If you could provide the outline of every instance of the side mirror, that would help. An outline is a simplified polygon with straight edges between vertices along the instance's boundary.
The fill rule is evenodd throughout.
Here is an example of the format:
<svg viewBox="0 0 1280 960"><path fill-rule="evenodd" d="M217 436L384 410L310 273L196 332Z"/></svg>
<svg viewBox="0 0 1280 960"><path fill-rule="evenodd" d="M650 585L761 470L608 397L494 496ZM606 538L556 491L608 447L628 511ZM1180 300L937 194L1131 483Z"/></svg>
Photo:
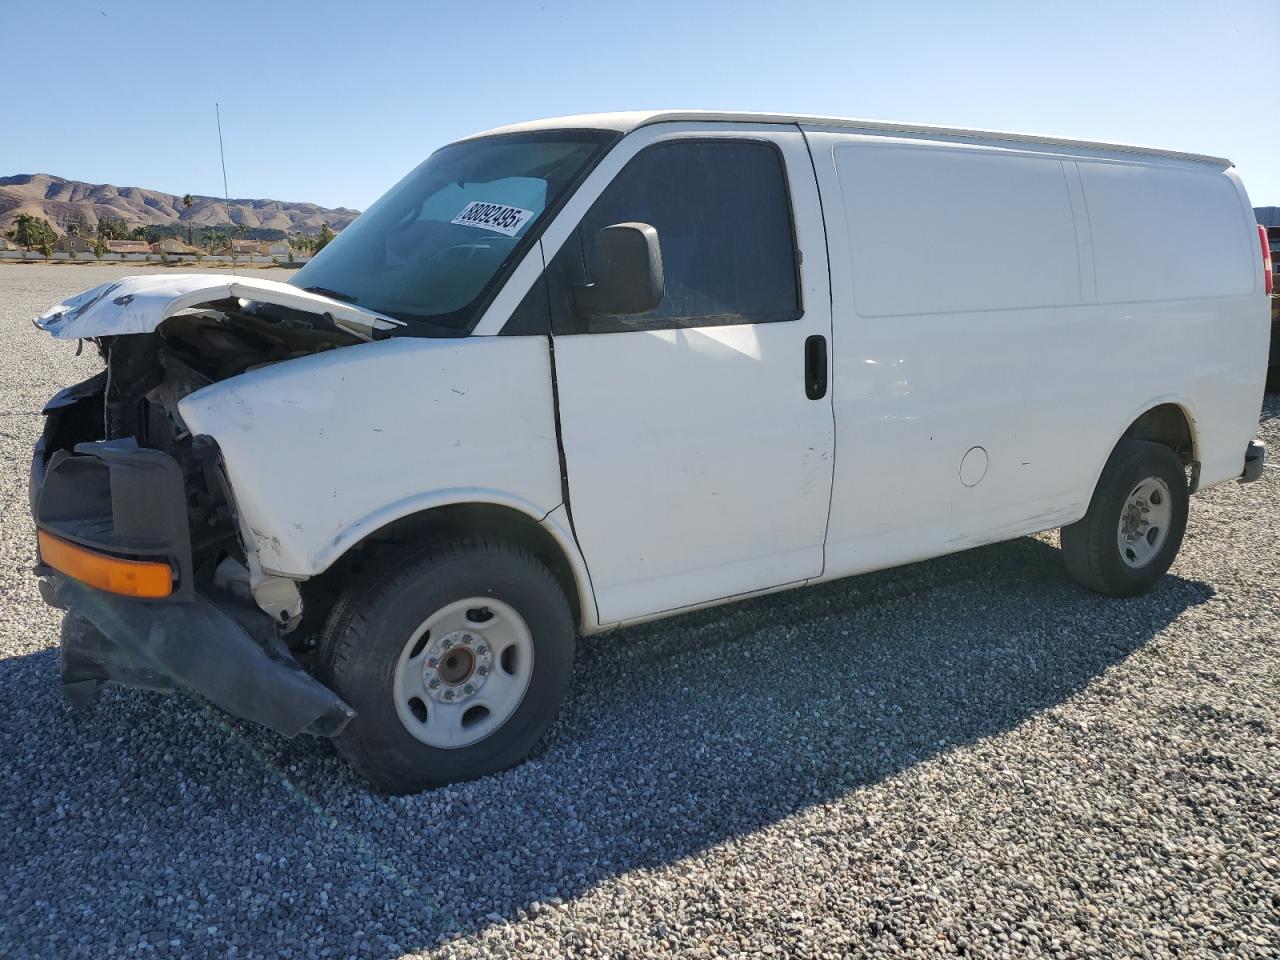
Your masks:
<svg viewBox="0 0 1280 960"><path fill-rule="evenodd" d="M593 248L589 256L589 268L593 283L576 287L574 291L575 311L587 317L627 316L644 313L654 309L661 303L664 293L662 254L656 229L647 223L629 222L604 227L595 235Z"/></svg>

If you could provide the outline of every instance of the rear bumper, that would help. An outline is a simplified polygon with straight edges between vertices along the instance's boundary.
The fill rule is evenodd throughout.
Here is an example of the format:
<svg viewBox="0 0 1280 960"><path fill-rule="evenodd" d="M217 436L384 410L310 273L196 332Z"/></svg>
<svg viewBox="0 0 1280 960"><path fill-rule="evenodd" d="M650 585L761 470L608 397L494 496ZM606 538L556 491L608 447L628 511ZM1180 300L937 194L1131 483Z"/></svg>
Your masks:
<svg viewBox="0 0 1280 960"><path fill-rule="evenodd" d="M1261 476L1264 468L1266 450L1264 444L1255 440L1248 444L1245 455L1244 468L1239 479L1239 483L1246 483L1258 480Z"/></svg>

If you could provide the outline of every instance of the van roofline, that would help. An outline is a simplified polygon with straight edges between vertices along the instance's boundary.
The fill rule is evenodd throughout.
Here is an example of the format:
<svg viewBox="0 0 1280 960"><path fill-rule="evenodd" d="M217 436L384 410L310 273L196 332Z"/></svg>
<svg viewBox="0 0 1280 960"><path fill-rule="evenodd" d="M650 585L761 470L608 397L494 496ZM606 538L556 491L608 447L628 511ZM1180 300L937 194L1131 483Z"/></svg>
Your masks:
<svg viewBox="0 0 1280 960"><path fill-rule="evenodd" d="M1088 149L1208 163L1224 167L1234 166L1230 160L1222 157L1153 147L1022 133L889 121L811 115L699 110L651 110L573 115L511 124L483 131L465 139L487 136L558 129L599 129L627 133L644 126L668 122L727 122L766 123L844 128L879 133L961 137Z"/></svg>

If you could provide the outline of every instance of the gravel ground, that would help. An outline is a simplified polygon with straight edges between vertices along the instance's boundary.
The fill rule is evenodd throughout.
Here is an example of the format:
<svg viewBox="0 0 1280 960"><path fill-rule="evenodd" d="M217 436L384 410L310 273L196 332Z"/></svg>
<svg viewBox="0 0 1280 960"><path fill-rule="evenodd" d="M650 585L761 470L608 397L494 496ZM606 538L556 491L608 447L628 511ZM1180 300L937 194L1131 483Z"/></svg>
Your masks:
<svg viewBox="0 0 1280 960"><path fill-rule="evenodd" d="M56 659L58 615L41 605L34 583L25 473L43 399L95 370L96 361L35 331L26 319L56 300L123 271L97 266L0 266L0 452L0 699L0 952L12 957L209 956L819 956L962 953L986 956L1183 955L1280 956L1280 562L1280 469L1246 489L1231 483L1194 499L1189 535L1171 574L1146 598L1115 602L1084 593L1065 581L1053 536L1029 538L880 574L582 641L571 698L547 745L531 763L479 782L399 800L370 794L321 741L284 739L224 718L193 699L109 688L89 714L71 718L59 698ZM1261 435L1280 451L1280 398L1268 397Z"/></svg>

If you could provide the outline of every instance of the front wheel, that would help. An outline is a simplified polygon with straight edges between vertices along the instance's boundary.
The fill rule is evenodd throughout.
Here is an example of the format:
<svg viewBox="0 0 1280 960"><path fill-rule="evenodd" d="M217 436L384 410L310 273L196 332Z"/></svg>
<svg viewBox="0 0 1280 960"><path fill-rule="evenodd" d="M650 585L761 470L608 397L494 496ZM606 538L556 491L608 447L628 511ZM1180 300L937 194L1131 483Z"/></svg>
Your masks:
<svg viewBox="0 0 1280 960"><path fill-rule="evenodd" d="M1174 452L1161 444L1125 438L1118 444L1104 468L1084 518L1061 529L1062 551L1069 575L1081 585L1108 596L1127 597L1147 593L1167 571L1180 548L1188 516L1189 492L1182 463Z"/></svg>
<svg viewBox="0 0 1280 960"><path fill-rule="evenodd" d="M494 541L468 541L439 545L402 561L384 563L349 587L330 616L317 651L321 676L358 714L335 741L338 751L365 777L385 792L406 793L478 777L513 766L527 756L553 722L568 686L574 647L574 623L563 590L548 569L520 548Z"/></svg>

